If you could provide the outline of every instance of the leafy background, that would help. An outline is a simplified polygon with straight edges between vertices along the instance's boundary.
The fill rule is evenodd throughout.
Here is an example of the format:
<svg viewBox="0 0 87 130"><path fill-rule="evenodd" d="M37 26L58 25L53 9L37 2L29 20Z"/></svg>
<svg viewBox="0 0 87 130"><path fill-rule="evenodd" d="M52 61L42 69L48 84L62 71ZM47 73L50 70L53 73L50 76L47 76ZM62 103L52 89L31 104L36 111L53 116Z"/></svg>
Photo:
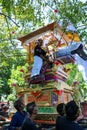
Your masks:
<svg viewBox="0 0 87 130"><path fill-rule="evenodd" d="M17 40L18 38L19 37L29 33L38 28L48 24L56 20L57 21L64 19L67 19L71 21L77 29L77 31L79 34L81 38L81 40L85 41L85 45L87 42L87 2L84 2L84 3L79 0L61 0L60 2L56 0L42 0L44 1L38 0L0 0L0 99L4 94L5 98L9 96L8 95L13 93L13 91L8 82L8 81L11 77L11 73L13 69L17 70L17 66L24 66L26 62L26 54L25 50L21 47L21 43Z"/></svg>

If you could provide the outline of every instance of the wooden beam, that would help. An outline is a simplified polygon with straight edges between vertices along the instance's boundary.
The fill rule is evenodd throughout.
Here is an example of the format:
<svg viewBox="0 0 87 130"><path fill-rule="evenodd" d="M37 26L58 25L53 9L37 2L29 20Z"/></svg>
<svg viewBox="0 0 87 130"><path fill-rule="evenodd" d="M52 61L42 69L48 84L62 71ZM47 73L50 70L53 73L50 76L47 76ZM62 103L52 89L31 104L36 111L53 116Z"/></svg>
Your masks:
<svg viewBox="0 0 87 130"><path fill-rule="evenodd" d="M50 24L48 24L48 25L41 28L37 30L26 35L22 37L19 37L18 40L19 40L23 43L22 44L27 40L32 38L45 32L49 31L53 31L55 22L54 22Z"/></svg>

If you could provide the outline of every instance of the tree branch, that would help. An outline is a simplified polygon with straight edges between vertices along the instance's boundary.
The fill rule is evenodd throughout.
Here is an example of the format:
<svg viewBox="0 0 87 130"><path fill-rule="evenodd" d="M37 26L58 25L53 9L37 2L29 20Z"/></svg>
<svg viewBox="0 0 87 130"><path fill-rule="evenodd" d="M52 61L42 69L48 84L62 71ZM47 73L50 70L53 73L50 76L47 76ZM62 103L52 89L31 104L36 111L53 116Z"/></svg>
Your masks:
<svg viewBox="0 0 87 130"><path fill-rule="evenodd" d="M0 15L4 15L2 16L9 18L16 26L20 27L15 21L8 16L3 13L0 12Z"/></svg>

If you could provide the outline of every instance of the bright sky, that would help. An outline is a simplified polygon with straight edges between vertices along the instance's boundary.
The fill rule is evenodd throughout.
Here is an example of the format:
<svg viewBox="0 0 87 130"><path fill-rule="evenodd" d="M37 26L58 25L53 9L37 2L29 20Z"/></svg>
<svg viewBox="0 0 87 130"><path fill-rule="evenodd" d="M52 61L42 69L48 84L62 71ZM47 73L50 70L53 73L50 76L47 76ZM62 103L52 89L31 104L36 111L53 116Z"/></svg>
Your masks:
<svg viewBox="0 0 87 130"><path fill-rule="evenodd" d="M83 2L83 3L87 1L87 0L79 0Z"/></svg>

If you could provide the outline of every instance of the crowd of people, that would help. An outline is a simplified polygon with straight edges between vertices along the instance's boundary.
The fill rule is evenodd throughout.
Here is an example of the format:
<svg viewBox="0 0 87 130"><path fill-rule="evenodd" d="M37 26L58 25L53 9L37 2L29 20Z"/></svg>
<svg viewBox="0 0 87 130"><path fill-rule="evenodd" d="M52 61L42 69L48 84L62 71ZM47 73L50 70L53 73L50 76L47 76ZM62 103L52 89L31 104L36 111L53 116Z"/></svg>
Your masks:
<svg viewBox="0 0 87 130"><path fill-rule="evenodd" d="M38 107L36 103L34 102L32 102L28 103L25 107L24 101L21 99L17 99L19 100L15 101L14 106L16 110L16 111L13 115L11 119L10 123L7 127L3 127L3 130L49 130L46 128L42 128L40 124L39 126L34 120L36 116L38 113ZM55 128L53 129L58 130L84 130L84 128L79 125L78 120L81 119L77 117L79 117L79 108L75 101L71 100L73 101L68 102L67 104L61 103L57 105L56 109L58 113L58 115L56 119L55 120ZM5 118L0 118L0 120L4 120L9 117L8 116L7 112L5 111L6 112L3 116ZM7 111L6 107L7 108L6 106L2 105L2 112L3 110L3 106ZM1 115L2 117L1 113L0 111L0 117ZM23 109L26 108L25 110Z"/></svg>
<svg viewBox="0 0 87 130"><path fill-rule="evenodd" d="M84 130L84 128L79 125L78 121L82 119L84 117L82 116L80 116L79 113L79 108L75 101L71 101L69 102L65 105L64 103L59 104L57 107L57 111L59 114L59 115L56 120L56 125L55 129L58 130ZM82 117L82 118L78 118L81 117Z"/></svg>

